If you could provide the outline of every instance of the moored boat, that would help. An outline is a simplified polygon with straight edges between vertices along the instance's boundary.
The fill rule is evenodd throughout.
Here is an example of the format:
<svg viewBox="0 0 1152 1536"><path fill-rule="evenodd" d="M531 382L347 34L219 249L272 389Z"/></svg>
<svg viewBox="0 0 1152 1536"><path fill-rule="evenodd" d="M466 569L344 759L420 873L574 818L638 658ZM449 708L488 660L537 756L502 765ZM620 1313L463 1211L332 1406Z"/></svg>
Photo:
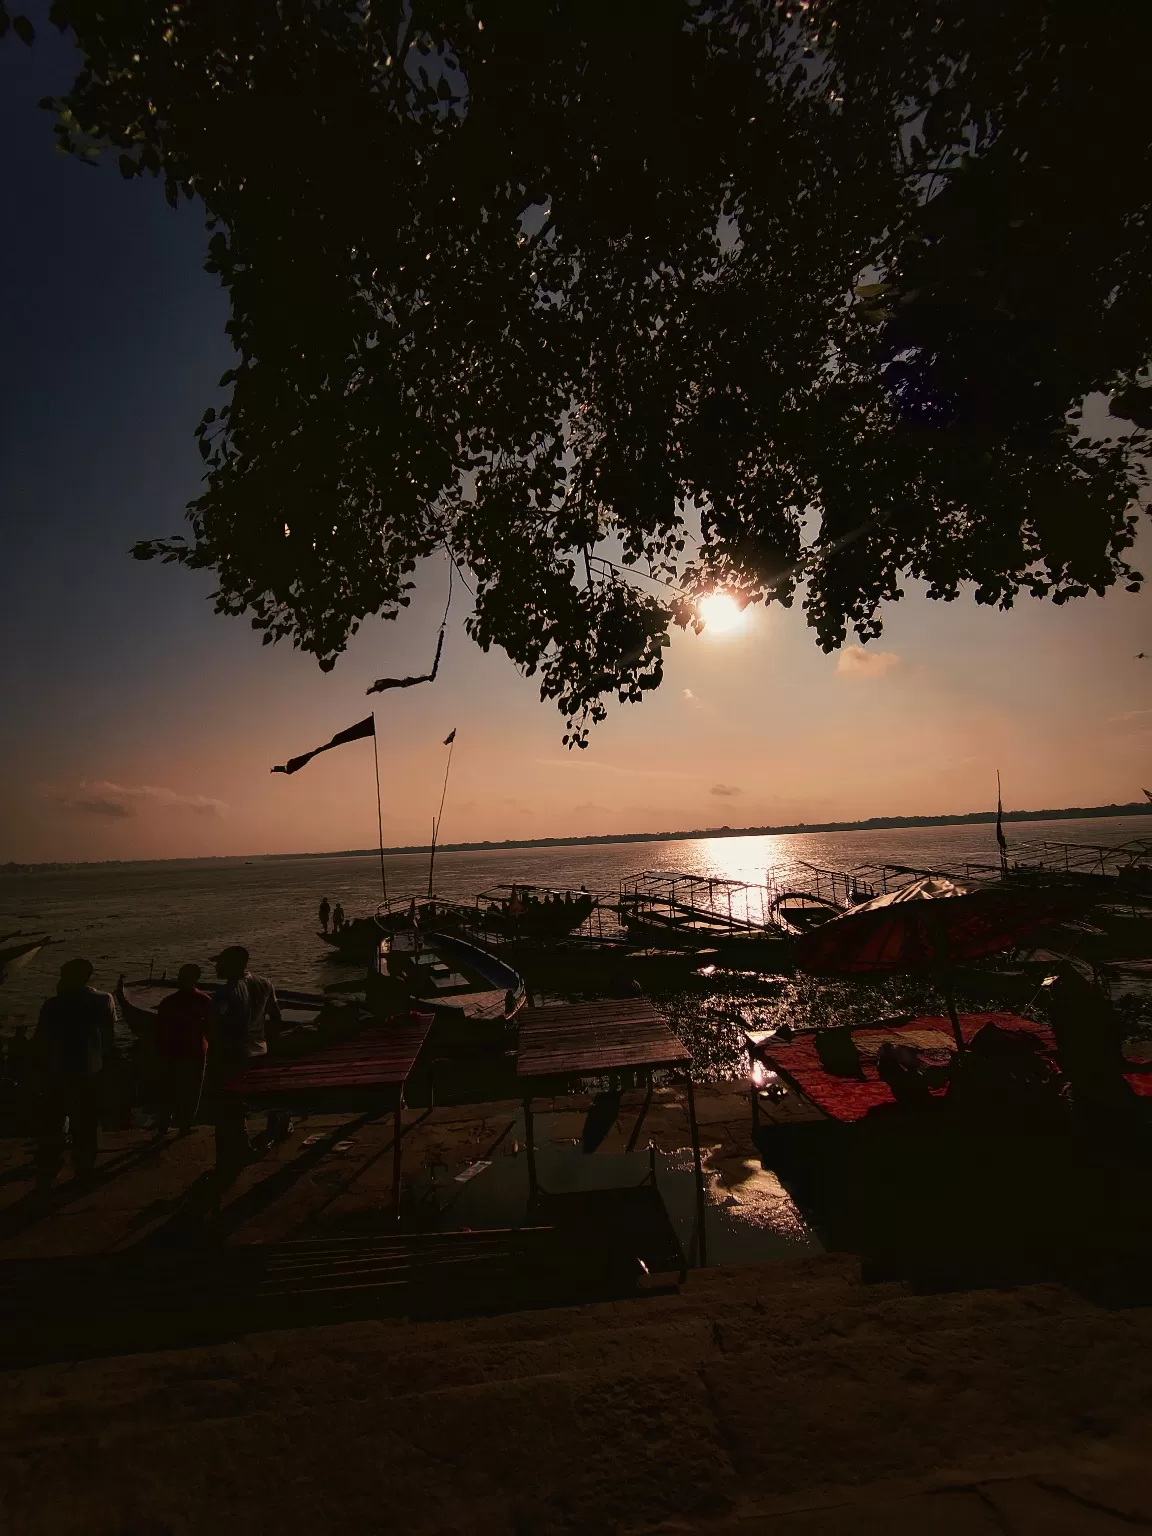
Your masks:
<svg viewBox="0 0 1152 1536"><path fill-rule="evenodd" d="M518 882L494 887L477 895L475 905L475 926L481 931L511 938L559 938L574 932L590 919L596 906L596 899L586 890L559 889Z"/></svg>
<svg viewBox="0 0 1152 1536"><path fill-rule="evenodd" d="M840 904L830 899L809 892L799 891L785 891L775 898L771 907L771 915L792 934L799 935L842 914L846 909Z"/></svg>
<svg viewBox="0 0 1152 1536"><path fill-rule="evenodd" d="M372 1021L372 1015L358 997L339 999L329 995L276 987L276 997L281 1017L281 1028L269 1036L269 1055L294 1055L315 1049L353 1033ZM146 1046L152 1041L159 1003L177 989L175 979L163 976L136 980L119 979L114 995L122 1021L137 1040ZM196 984L212 997L222 988L222 983L203 980Z"/></svg>
<svg viewBox="0 0 1152 1536"><path fill-rule="evenodd" d="M487 950L450 933L409 930L394 934L379 947L375 968L377 978L392 984L401 983L422 1006L431 1005L438 1019L434 1030L439 1042L475 1047L507 1043L510 1023L526 1002L526 987L518 972Z"/></svg>
<svg viewBox="0 0 1152 1536"><path fill-rule="evenodd" d="M337 958L347 963L374 965L381 941L392 935L418 929L455 928L467 921L468 911L455 904L435 896L420 896L380 905L374 913L346 921L339 927L317 934L321 939L337 952Z"/></svg>
<svg viewBox="0 0 1152 1536"><path fill-rule="evenodd" d="M24 934L18 931L0 937L0 982L7 980L10 975L21 969L32 961L42 948L54 942L49 936Z"/></svg>

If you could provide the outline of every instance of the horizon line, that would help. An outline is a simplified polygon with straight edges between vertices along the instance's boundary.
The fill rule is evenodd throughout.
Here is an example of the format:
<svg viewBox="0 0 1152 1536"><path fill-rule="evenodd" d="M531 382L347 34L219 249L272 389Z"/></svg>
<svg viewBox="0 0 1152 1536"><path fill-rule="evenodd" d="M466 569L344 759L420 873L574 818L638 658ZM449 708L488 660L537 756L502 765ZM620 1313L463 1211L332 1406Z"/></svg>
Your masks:
<svg viewBox="0 0 1152 1536"><path fill-rule="evenodd" d="M912 826L978 825L995 823L998 813L994 810L930 815L881 816L852 821L783 824L777 826L715 827L678 831L645 832L477 841L437 844L436 853L477 852L673 841L688 841L708 838L805 835L810 833L891 830ZM9 861L0 865L0 874L52 869L175 862L207 862L308 859L395 856L432 853L432 844L364 848L253 854L198 855L148 859ZM1002 811L1003 822L1113 818L1128 815L1152 815L1152 801L1094 806Z"/></svg>

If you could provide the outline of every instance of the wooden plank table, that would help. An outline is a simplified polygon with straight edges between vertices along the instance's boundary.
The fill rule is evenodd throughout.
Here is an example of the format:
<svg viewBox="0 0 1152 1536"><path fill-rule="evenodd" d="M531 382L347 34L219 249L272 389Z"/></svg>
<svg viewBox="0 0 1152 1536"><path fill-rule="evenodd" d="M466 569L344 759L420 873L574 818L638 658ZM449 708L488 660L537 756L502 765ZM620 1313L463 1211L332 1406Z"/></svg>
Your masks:
<svg viewBox="0 0 1152 1536"><path fill-rule="evenodd" d="M699 1136L690 1070L691 1056L686 1046L673 1034L664 1015L646 998L632 998L528 1010L521 1014L517 1074L524 1082L525 1149L533 1198L538 1191L533 1134L531 1080L558 1076L595 1077L626 1069L641 1069L647 1078L647 1097L628 1147L631 1151L652 1097L652 1072L662 1067L682 1074L686 1087L693 1146L697 1201L697 1223L700 1263L706 1264L705 1205Z"/></svg>
<svg viewBox="0 0 1152 1536"><path fill-rule="evenodd" d="M626 1068L684 1067L691 1064L690 1052L671 1031L664 1016L646 999L628 999L527 1010L521 1017L517 1073L524 1078L564 1075L592 1076Z"/></svg>
<svg viewBox="0 0 1152 1536"><path fill-rule="evenodd" d="M356 1036L303 1058L282 1062L259 1062L228 1081L221 1091L263 1104L289 1099L297 1103L319 1096L329 1099L332 1094L392 1105L394 1117L392 1209L394 1219L399 1220L402 1119L404 1088L435 1019L432 1013L413 1013L404 1021L364 1031Z"/></svg>

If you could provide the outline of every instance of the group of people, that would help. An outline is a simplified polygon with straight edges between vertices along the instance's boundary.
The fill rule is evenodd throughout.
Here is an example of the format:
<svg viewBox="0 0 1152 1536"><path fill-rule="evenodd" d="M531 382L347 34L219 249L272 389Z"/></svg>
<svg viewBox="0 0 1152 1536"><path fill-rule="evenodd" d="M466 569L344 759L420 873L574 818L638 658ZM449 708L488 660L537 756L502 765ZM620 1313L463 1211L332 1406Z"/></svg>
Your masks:
<svg viewBox="0 0 1152 1536"><path fill-rule="evenodd" d="M525 886L522 890L514 886L510 898L501 903L501 909L506 915L515 916L527 910L542 910L550 912L570 911L574 908L581 905L588 894L585 887L581 886L581 894L579 898L574 898L570 890L563 893L547 892L541 898L534 889Z"/></svg>
<svg viewBox="0 0 1152 1536"><path fill-rule="evenodd" d="M125 1021L142 1042L142 1094L157 1109L156 1136L162 1139L175 1123L181 1136L189 1133L204 1105L215 1124L217 1168L229 1172L260 1156L282 1131L281 1117L269 1115L266 1134L256 1141L249 1140L244 1101L225 1087L253 1059L266 1055L268 1031L280 1028L281 1016L272 983L249 972L249 951L237 944L224 949L213 961L220 984L211 994L200 987L201 968L191 963L180 968L176 989L161 1000L155 1012L134 1007L118 990ZM110 1072L119 1057L115 1045L116 1004L112 995L91 987L94 967L79 957L62 965L55 995L44 1002L32 1040L22 1039L14 1064L9 1044L8 1073L34 1094L37 1125L37 1183L42 1189L51 1187L63 1163L67 1127L75 1176L83 1181L93 1176Z"/></svg>
<svg viewBox="0 0 1152 1536"><path fill-rule="evenodd" d="M339 933L346 925L346 916L342 906L338 901L333 908L325 896L319 904L318 915L324 934L328 934L330 920L333 934Z"/></svg>

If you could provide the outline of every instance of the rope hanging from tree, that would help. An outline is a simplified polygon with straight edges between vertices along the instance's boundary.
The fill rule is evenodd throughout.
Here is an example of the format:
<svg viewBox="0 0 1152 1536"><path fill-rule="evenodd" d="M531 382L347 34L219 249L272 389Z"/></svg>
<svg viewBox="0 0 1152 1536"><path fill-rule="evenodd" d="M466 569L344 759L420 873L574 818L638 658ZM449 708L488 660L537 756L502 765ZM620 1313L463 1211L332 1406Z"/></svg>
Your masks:
<svg viewBox="0 0 1152 1536"><path fill-rule="evenodd" d="M427 674L396 678L382 678L375 681L366 691L368 695L393 689L408 688L416 685L435 681L442 653L452 596L453 572L454 564L450 559L448 596L443 618L439 630L432 668Z"/></svg>

